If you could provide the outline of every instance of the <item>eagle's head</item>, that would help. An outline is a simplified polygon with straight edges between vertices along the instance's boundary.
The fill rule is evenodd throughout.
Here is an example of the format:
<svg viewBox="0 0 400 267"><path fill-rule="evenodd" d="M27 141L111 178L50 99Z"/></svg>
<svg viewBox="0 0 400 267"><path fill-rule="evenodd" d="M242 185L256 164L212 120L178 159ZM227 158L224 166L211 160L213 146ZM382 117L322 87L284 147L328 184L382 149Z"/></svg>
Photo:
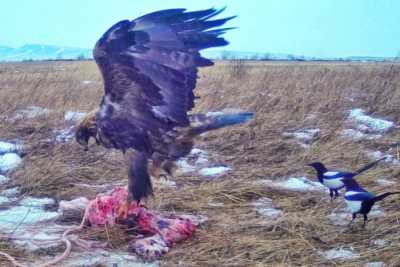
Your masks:
<svg viewBox="0 0 400 267"><path fill-rule="evenodd" d="M78 123L75 134L75 138L78 143L82 146L83 146L85 151L89 150L88 149L90 138L94 138L97 144L99 143L98 139L97 138L97 133L96 114L97 110L89 113Z"/></svg>

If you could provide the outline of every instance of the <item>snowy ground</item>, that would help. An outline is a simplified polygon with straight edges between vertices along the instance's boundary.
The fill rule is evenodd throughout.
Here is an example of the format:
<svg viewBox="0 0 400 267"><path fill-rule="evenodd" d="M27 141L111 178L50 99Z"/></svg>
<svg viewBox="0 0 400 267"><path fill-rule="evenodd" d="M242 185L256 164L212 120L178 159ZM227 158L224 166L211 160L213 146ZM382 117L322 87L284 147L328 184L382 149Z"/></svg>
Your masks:
<svg viewBox="0 0 400 267"><path fill-rule="evenodd" d="M285 132L281 135L284 137L289 138L294 138L302 147L307 148L308 148L311 143L312 143L313 139L317 137L320 132L320 129L316 129L310 128L311 129L306 129L293 132Z"/></svg>
<svg viewBox="0 0 400 267"><path fill-rule="evenodd" d="M352 218L351 212L348 210L347 206L343 206L334 210L327 216L333 224L340 226L347 226L350 222ZM369 220L370 219L384 217L385 213L383 209L379 204L375 204L368 215ZM353 224L356 225L360 224L363 220L362 215L358 215L357 219L355 220Z"/></svg>
<svg viewBox="0 0 400 267"><path fill-rule="evenodd" d="M191 152L188 156L181 159L176 162L178 167L178 171L182 173L197 173L206 178L212 178L217 177L231 170L231 168L227 166L219 164L211 163L209 161L209 155L207 151L202 150L198 148L193 148Z"/></svg>
<svg viewBox="0 0 400 267"><path fill-rule="evenodd" d="M276 181L275 181L268 179L261 180L260 183L266 186L275 187L277 187L285 190L301 192L314 191L319 191L321 192L326 191L325 187L320 183L319 182L315 182L306 177L288 177L290 178L283 179Z"/></svg>
<svg viewBox="0 0 400 267"><path fill-rule="evenodd" d="M283 214L282 210L276 208L272 200L272 199L264 197L257 200L252 203L255 208L256 208L257 213L264 217L266 220L268 222L275 219L279 218Z"/></svg>
<svg viewBox="0 0 400 267"><path fill-rule="evenodd" d="M356 140L356 141L364 139L370 140L382 138L383 134L387 132L395 126L394 123L388 120L373 117L365 114L365 112L361 109L357 108L350 111L347 119L347 124L352 128L349 128L342 130L341 135L344 138Z"/></svg>

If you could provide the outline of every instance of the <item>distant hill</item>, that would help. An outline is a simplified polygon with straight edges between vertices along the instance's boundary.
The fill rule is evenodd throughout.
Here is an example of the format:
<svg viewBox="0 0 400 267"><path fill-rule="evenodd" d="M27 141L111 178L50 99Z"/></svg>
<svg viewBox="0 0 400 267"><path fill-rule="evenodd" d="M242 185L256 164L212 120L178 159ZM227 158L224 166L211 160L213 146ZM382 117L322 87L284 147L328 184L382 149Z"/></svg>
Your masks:
<svg viewBox="0 0 400 267"><path fill-rule="evenodd" d="M0 61L18 61L35 60L76 59L85 59L92 58L92 49L80 48L66 47L49 45L33 44L29 44L16 48L4 46L0 46Z"/></svg>
<svg viewBox="0 0 400 267"><path fill-rule="evenodd" d="M202 55L214 59L224 59L228 60L235 59L258 60L276 60L299 61L339 61L390 61L399 60L400 58L392 57L375 57L361 56L339 57L332 57L324 58L312 57L300 55L289 54L273 53L245 52L241 51L219 50L202 51Z"/></svg>
<svg viewBox="0 0 400 267"><path fill-rule="evenodd" d="M84 59L92 59L92 49L57 46L36 44L29 44L16 48L14 48L0 45L0 61L17 61L40 60L49 60ZM399 60L399 58L389 57L374 57L356 56L340 58L320 58L289 54L269 53L249 52L225 50L207 50L201 52L202 55L211 59L222 59L229 60L234 59L257 60L275 60L298 61L326 60L359 61L388 61Z"/></svg>

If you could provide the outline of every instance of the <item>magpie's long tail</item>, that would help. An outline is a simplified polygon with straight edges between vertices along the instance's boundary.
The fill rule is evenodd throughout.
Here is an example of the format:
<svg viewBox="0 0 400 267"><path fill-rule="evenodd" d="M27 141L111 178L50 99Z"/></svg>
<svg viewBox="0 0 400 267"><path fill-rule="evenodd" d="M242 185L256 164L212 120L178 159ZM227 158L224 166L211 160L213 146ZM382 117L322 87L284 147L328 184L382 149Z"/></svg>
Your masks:
<svg viewBox="0 0 400 267"><path fill-rule="evenodd" d="M385 193L384 193L373 198L374 203L375 202L380 201L384 199L390 195L396 194L400 194L400 192L387 192Z"/></svg>
<svg viewBox="0 0 400 267"><path fill-rule="evenodd" d="M378 163L381 161L386 159L388 157L386 156L383 157L366 165L361 168L355 172L358 175L362 173L363 172L364 172L373 167Z"/></svg>
<svg viewBox="0 0 400 267"><path fill-rule="evenodd" d="M192 126L190 130L190 135L195 136L211 130L214 130L233 125L247 122L254 117L254 113L250 112L239 112L241 113L222 114L212 114L208 115L202 114L198 114L192 115L190 119Z"/></svg>

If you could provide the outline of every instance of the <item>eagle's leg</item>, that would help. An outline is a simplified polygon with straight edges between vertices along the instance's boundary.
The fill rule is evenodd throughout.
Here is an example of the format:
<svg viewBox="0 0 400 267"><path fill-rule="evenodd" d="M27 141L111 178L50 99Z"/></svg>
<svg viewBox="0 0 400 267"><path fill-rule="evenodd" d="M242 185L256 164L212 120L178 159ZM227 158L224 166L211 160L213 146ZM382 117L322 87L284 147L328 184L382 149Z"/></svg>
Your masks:
<svg viewBox="0 0 400 267"><path fill-rule="evenodd" d="M149 175L154 178L158 179L160 177L161 171L161 165L162 165L161 161L157 160L158 159L153 159L152 164L150 166L149 171Z"/></svg>
<svg viewBox="0 0 400 267"><path fill-rule="evenodd" d="M132 149L128 149L124 154L127 163L129 167L128 178L128 189L129 193L126 202L121 205L117 211L117 215L119 218L126 219L128 214L129 208L132 202L136 201L138 206L142 199L147 197L153 193L152 185L148 171L148 158L147 153L142 152L138 152Z"/></svg>

